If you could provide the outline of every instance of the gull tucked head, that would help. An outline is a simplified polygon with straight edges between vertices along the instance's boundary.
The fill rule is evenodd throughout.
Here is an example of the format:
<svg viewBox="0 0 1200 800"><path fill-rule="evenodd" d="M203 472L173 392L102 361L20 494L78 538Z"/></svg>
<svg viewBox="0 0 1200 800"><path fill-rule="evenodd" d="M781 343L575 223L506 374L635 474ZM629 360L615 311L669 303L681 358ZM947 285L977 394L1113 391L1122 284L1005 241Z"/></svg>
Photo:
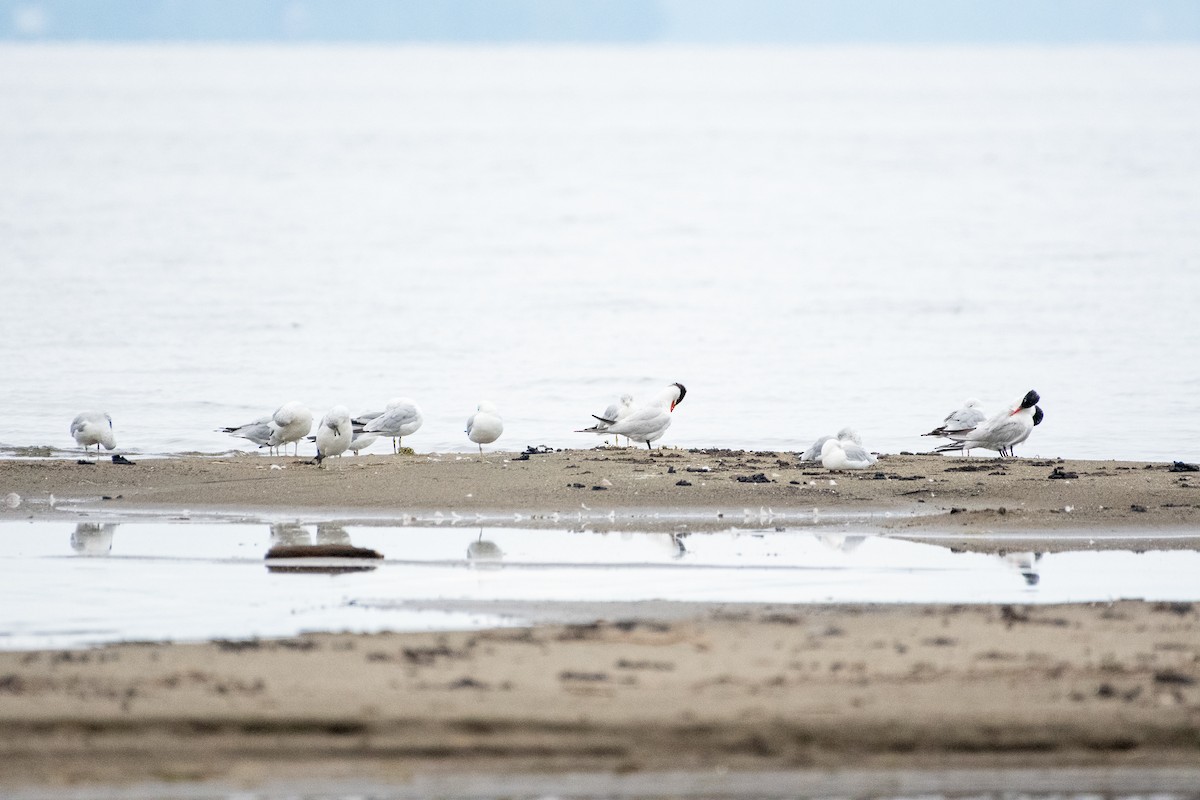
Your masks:
<svg viewBox="0 0 1200 800"><path fill-rule="evenodd" d="M1033 421L1033 425L1036 426L1042 422L1044 418L1044 413L1039 405L1034 407Z"/></svg>

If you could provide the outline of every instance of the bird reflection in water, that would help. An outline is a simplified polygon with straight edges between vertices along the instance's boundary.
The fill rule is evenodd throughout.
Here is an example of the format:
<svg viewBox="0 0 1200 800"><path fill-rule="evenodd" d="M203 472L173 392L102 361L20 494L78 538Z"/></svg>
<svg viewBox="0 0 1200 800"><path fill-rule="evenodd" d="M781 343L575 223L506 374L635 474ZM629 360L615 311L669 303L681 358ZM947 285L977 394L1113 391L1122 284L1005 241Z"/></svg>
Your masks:
<svg viewBox="0 0 1200 800"><path fill-rule="evenodd" d="M828 548L848 554L857 549L868 537L862 534L824 533L814 534L816 539Z"/></svg>
<svg viewBox="0 0 1200 800"><path fill-rule="evenodd" d="M311 532L299 523L289 522L287 523L274 523L270 525L270 539L272 547L281 546L305 546L311 544Z"/></svg>
<svg viewBox="0 0 1200 800"><path fill-rule="evenodd" d="M354 546L348 533L342 525L331 523L319 523L317 528L315 545L308 529L298 523L275 523L270 526L271 546L265 557L269 572L313 573L338 574L373 570L384 555L376 550Z"/></svg>
<svg viewBox="0 0 1200 800"><path fill-rule="evenodd" d="M107 555L111 552L116 523L78 523L71 537L70 544L76 554L88 556L102 556Z"/></svg>
<svg viewBox="0 0 1200 800"><path fill-rule="evenodd" d="M1020 573L1028 586L1033 587L1039 584L1040 578L1038 563L1042 557L1042 553L1028 552L1004 553L1000 558L1006 565Z"/></svg>
<svg viewBox="0 0 1200 800"><path fill-rule="evenodd" d="M499 568L504 554L500 547L494 542L483 539L483 529L480 529L479 538L468 545L467 552L467 559L471 566L478 568Z"/></svg>
<svg viewBox="0 0 1200 800"><path fill-rule="evenodd" d="M317 525L316 542L319 545L336 545L351 546L352 544L349 534L342 525L334 523L321 523Z"/></svg>

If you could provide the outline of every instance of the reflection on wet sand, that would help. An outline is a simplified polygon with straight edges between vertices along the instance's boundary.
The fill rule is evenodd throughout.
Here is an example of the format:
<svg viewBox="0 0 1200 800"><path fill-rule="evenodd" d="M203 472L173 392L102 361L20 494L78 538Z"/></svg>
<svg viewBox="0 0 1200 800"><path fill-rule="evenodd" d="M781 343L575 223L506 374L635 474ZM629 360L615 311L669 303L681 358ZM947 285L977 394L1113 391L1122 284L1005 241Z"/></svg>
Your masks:
<svg viewBox="0 0 1200 800"><path fill-rule="evenodd" d="M70 538L71 546L76 554L88 556L102 556L107 555L111 552L114 534L117 527L117 523L78 523Z"/></svg>
<svg viewBox="0 0 1200 800"><path fill-rule="evenodd" d="M270 540L272 544L265 557L268 572L337 574L370 571L376 568L375 561L383 560L383 555L376 550L354 546L348 533L342 525L331 523L320 523L317 527L315 545L309 529L297 523L275 523L270 526Z"/></svg>

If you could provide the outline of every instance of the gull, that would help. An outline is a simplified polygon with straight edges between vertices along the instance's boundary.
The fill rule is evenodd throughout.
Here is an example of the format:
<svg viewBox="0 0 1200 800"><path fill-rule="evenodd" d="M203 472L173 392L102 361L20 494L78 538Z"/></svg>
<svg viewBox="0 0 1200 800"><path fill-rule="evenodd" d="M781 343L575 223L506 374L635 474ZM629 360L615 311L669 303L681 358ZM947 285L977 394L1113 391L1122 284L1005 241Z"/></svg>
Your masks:
<svg viewBox="0 0 1200 800"><path fill-rule="evenodd" d="M503 422L494 405L488 401L481 401L477 407L477 411L467 421L465 431L471 441L479 445L480 456L482 456L482 444L489 444L497 440L503 432Z"/></svg>
<svg viewBox="0 0 1200 800"><path fill-rule="evenodd" d="M239 426L219 428L218 431L237 437L246 439L261 447L266 446L272 434L271 423L273 418L268 415L246 424Z"/></svg>
<svg viewBox="0 0 1200 800"><path fill-rule="evenodd" d="M844 428L839 434L837 440L848 460L854 463L865 463L867 467L876 464L878 459L862 446L859 434L853 428Z"/></svg>
<svg viewBox="0 0 1200 800"><path fill-rule="evenodd" d="M317 450L315 462L319 467L325 458L336 455L340 455L348 449L353 437L353 433L349 410L344 406L338 405L329 410L322 419L315 438Z"/></svg>
<svg viewBox="0 0 1200 800"><path fill-rule="evenodd" d="M374 433L392 438L395 452L399 452L403 437L416 432L423 424L423 417L419 408L414 401L406 397L391 399L384 412L361 416L356 420L362 420L361 429L364 433Z"/></svg>
<svg viewBox="0 0 1200 800"><path fill-rule="evenodd" d="M608 433L624 435L632 441L643 442L652 450L651 443L661 438L672 423L671 412L681 403L686 395L687 391L683 384L677 382L666 387L654 400L644 405L635 407L622 419L611 424L607 429Z"/></svg>
<svg viewBox="0 0 1200 800"><path fill-rule="evenodd" d="M77 444L85 449L85 453L91 445L96 445L98 454L102 444L108 450L115 449L115 439L111 418L108 413L101 411L85 411L76 416L70 425L70 432Z"/></svg>
<svg viewBox="0 0 1200 800"><path fill-rule="evenodd" d="M944 419L943 424L923 436L951 437L955 434L964 433L972 430L984 422L987 417L979 400L971 398L966 400L961 408L950 413Z"/></svg>
<svg viewBox="0 0 1200 800"><path fill-rule="evenodd" d="M601 415L592 415L598 422L592 426L575 432L589 432L604 436L608 434L610 426L628 416L633 409L633 398L631 394L625 393L620 396L618 400L608 406Z"/></svg>
<svg viewBox="0 0 1200 800"><path fill-rule="evenodd" d="M275 411L269 424L272 433L265 445L274 448L295 442L296 446L296 452L298 456L298 442L309 434L312 428L313 418L310 410L297 401L293 401L285 404Z"/></svg>
<svg viewBox="0 0 1200 800"><path fill-rule="evenodd" d="M356 455L360 455L361 451L371 446L380 436L375 433L365 433L360 430L354 430L352 440L348 448Z"/></svg>
<svg viewBox="0 0 1200 800"><path fill-rule="evenodd" d="M821 461L823 467L833 470L852 470L865 469L875 464L877 460L868 453L859 445L854 444L853 441L829 438L822 446ZM852 447L851 452L847 451L846 446Z"/></svg>
<svg viewBox="0 0 1200 800"><path fill-rule="evenodd" d="M808 461L820 461L822 448L826 441L833 439L850 441L857 445L861 445L861 440L857 432L852 427L845 427L839 431L836 435L828 435L819 437L808 449L801 454L799 460L803 462Z"/></svg>
<svg viewBox="0 0 1200 800"><path fill-rule="evenodd" d="M998 413L970 431L956 433L951 436L952 442L935 448L934 452L968 451L973 448L983 448L998 451L1001 456L1013 456L1012 448L1026 440L1035 425L1039 424L1045 415L1037 405L1041 396L1034 390L1029 390L1017 404Z"/></svg>

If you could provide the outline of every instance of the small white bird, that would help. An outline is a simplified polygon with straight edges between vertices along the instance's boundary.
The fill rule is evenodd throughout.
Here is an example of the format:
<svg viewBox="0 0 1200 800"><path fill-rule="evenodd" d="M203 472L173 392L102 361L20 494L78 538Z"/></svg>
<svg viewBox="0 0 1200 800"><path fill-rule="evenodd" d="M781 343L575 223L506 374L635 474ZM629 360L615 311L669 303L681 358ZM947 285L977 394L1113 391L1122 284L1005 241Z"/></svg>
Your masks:
<svg viewBox="0 0 1200 800"><path fill-rule="evenodd" d="M361 430L365 433L374 433L392 438L395 452L399 452L403 437L416 432L423 424L423 417L420 409L412 399L405 397L391 399L384 411L368 419L364 416L356 419L362 419Z"/></svg>
<svg viewBox="0 0 1200 800"><path fill-rule="evenodd" d="M683 384L676 382L667 387L653 400L644 405L634 407L624 418L606 428L609 433L623 435L633 441L646 443L648 448L652 450L651 443L661 438L672 423L671 413L683 400L687 392Z"/></svg>
<svg viewBox="0 0 1200 800"><path fill-rule="evenodd" d="M319 467L323 460L331 456L340 455L346 451L352 442L353 434L349 410L344 406L338 405L329 410L322 419L316 435L316 443L317 453L315 461Z"/></svg>
<svg viewBox="0 0 1200 800"><path fill-rule="evenodd" d="M965 433L975 428L986 420L986 415L979 400L971 398L964 402L963 406L947 415L944 419L943 424L923 436L951 437L955 434Z"/></svg>
<svg viewBox="0 0 1200 800"><path fill-rule="evenodd" d="M1020 402L1002 411L971 430L950 435L952 442L935 448L934 452L968 451L973 448L996 450L1002 457L1013 455L1012 448L1026 440L1035 426L1041 422L1044 415L1037 405L1041 396L1034 390L1029 390Z"/></svg>
<svg viewBox="0 0 1200 800"><path fill-rule="evenodd" d="M808 449L801 454L799 460L803 462L810 461L820 461L822 448L826 441L833 439L842 440L848 440L856 444L861 446L861 440L858 434L853 428L845 427L839 431L836 435L828 435L819 437Z"/></svg>
<svg viewBox="0 0 1200 800"><path fill-rule="evenodd" d="M220 432L226 433L235 437L247 439L260 447L267 445L272 433L271 423L272 417L268 415L240 426L226 427L219 429Z"/></svg>
<svg viewBox="0 0 1200 800"><path fill-rule="evenodd" d="M839 434L837 440L850 463L862 463L866 466L872 466L876 464L878 459L861 445L861 439L857 431L850 428L844 428Z"/></svg>
<svg viewBox="0 0 1200 800"><path fill-rule="evenodd" d="M102 444L108 450L115 449L115 439L111 418L108 413L100 411L87 411L76 416L70 425L70 432L77 444L83 447L86 451L91 445L96 445L98 454Z"/></svg>
<svg viewBox="0 0 1200 800"><path fill-rule="evenodd" d="M633 409L633 398L631 394L625 393L620 396L617 401L609 405L601 415L592 415L598 422L587 428L578 430L575 432L589 432L604 436L608 436L610 426L626 418Z"/></svg>
<svg viewBox="0 0 1200 800"><path fill-rule="evenodd" d="M867 458L862 458L860 453L855 457L851 457L845 449L842 440L831 438L823 444L821 454L821 465L827 469L836 470L852 470L865 469L875 464L875 458L866 453ZM855 446L864 453L866 452L859 446Z"/></svg>
<svg viewBox="0 0 1200 800"><path fill-rule="evenodd" d="M283 446L289 443L296 443L296 452L298 456L298 442L310 433L313 423L313 417L311 411L296 400L285 404L275 411L270 422L271 433L266 445L273 448Z"/></svg>
<svg viewBox="0 0 1200 800"><path fill-rule="evenodd" d="M503 422L494 405L488 401L481 401L477 407L477 411L467 420L465 431L471 441L479 445L480 456L482 456L482 444L489 444L497 440L503 432Z"/></svg>

